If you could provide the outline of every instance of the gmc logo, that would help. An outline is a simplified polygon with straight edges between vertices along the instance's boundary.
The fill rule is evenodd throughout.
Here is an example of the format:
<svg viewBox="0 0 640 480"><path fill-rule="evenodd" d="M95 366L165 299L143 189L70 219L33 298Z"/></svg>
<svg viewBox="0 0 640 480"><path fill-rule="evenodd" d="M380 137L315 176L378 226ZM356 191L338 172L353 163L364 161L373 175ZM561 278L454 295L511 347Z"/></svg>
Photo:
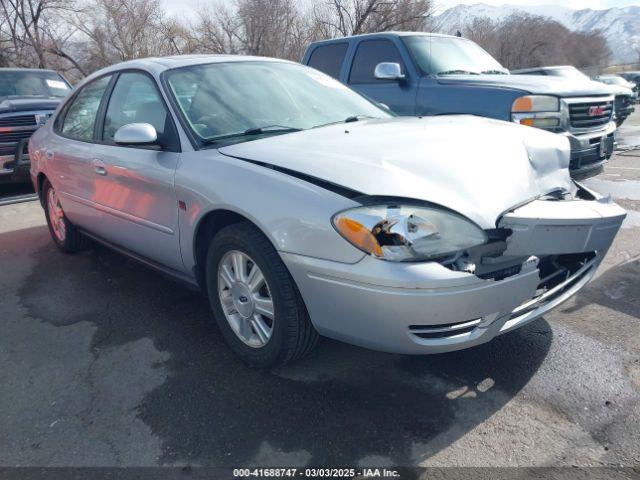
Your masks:
<svg viewBox="0 0 640 480"><path fill-rule="evenodd" d="M600 116L604 115L604 110L602 106L590 106L587 113L590 117L596 116Z"/></svg>

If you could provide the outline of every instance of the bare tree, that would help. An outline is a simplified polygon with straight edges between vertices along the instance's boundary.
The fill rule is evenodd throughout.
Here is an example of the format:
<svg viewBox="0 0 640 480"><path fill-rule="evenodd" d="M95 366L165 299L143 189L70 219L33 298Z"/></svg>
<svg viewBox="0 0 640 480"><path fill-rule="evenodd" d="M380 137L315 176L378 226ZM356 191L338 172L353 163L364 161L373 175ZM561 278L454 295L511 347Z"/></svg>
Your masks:
<svg viewBox="0 0 640 480"><path fill-rule="evenodd" d="M309 29L307 19L292 0L237 0L232 7L221 5L202 13L195 28L200 50L216 53L243 54L298 59L306 42L309 38Z"/></svg>
<svg viewBox="0 0 640 480"><path fill-rule="evenodd" d="M599 66L608 63L611 52L603 35L599 31L585 32L575 32L571 31L558 22L546 17L516 12L500 22L489 18L477 18L473 20L462 29L464 35L479 44L495 57L506 67L512 69L547 65L570 64L579 67Z"/></svg>
<svg viewBox="0 0 640 480"><path fill-rule="evenodd" d="M386 31L395 29L404 30L424 30L425 22L432 12L432 0L327 0L326 2L315 6L313 10L313 14L316 21L320 26L320 30L324 37L346 36L379 31Z"/></svg>

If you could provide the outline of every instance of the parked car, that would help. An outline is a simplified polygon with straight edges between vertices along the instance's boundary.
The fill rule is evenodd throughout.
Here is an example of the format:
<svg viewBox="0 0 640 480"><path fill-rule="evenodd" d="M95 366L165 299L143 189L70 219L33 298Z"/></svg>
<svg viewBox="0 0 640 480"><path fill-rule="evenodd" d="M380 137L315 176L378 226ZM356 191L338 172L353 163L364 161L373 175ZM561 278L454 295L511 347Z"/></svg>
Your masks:
<svg viewBox="0 0 640 480"><path fill-rule="evenodd" d="M636 91L640 93L640 71L632 71L628 72L624 72L620 73L620 76L636 86Z"/></svg>
<svg viewBox="0 0 640 480"><path fill-rule="evenodd" d="M573 295L590 281L626 215L619 206L571 180L569 175L570 147L564 138L545 131L474 116L397 117L328 76L296 63L259 57L189 56L130 61L104 69L87 78L54 116L30 141L31 177L41 200L53 241L65 253L84 249L91 237L164 272L199 286L208 296L217 324L230 347L249 364L265 367L286 363L311 351L319 334L379 350L415 354L443 352L474 346L530 322Z"/></svg>
<svg viewBox="0 0 640 480"><path fill-rule="evenodd" d="M310 44L301 62L330 75L359 92L390 107L393 111L401 115L473 114L538 127L558 134L570 140L571 148L571 171L574 177L592 176L600 172L604 163L612 154L614 146L613 96L605 85L590 81L574 82L559 78L512 75L482 48L467 39L444 35L406 32L389 32L334 39Z"/></svg>
<svg viewBox="0 0 640 480"><path fill-rule="evenodd" d="M621 78L624 84L609 82L600 82L608 85L609 92L615 96L614 115L614 119L618 128L635 110L634 104L637 102L632 88L625 80ZM543 75L556 77L560 77L579 82L590 81L591 79L585 74L573 66L564 65L566 66L549 66L515 70L510 72L514 74L535 75Z"/></svg>
<svg viewBox="0 0 640 480"><path fill-rule="evenodd" d="M67 81L55 71L45 70L0 68L0 183L14 183L29 182L29 159L26 153L26 146L29 138L35 130L45 123L63 98L70 92L71 88Z"/></svg>

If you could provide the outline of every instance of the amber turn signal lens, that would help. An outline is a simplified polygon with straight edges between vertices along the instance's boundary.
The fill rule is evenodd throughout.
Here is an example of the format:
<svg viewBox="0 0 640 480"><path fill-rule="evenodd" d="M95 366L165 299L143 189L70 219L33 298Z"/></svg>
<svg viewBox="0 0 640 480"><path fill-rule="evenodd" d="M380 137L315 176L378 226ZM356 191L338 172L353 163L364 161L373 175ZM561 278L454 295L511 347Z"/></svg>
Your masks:
<svg viewBox="0 0 640 480"><path fill-rule="evenodd" d="M533 103L530 97L521 97L515 100L513 104L512 111L517 112L530 112L533 108Z"/></svg>
<svg viewBox="0 0 640 480"><path fill-rule="evenodd" d="M336 228L343 237L356 246L361 249L378 257L383 257L383 252L378 242L371 232L366 227L354 220L344 217L336 218L335 224Z"/></svg>

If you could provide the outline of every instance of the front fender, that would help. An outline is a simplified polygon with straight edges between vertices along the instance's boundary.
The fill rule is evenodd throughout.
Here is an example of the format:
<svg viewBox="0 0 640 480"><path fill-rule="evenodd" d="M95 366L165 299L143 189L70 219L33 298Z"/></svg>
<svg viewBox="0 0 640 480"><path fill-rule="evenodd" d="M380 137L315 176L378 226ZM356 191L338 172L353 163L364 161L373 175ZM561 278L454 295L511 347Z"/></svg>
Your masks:
<svg viewBox="0 0 640 480"><path fill-rule="evenodd" d="M180 241L183 260L186 269L191 272L196 262L193 240L201 220L209 213L216 210L229 210L245 217L255 224L270 240L278 251L346 263L354 263L362 259L364 254L341 237L331 225L331 218L336 212L360 205L352 200L320 187L269 168L224 155L214 151L186 152L182 161L176 172L176 192L178 201L185 202L186 210L180 212Z"/></svg>

